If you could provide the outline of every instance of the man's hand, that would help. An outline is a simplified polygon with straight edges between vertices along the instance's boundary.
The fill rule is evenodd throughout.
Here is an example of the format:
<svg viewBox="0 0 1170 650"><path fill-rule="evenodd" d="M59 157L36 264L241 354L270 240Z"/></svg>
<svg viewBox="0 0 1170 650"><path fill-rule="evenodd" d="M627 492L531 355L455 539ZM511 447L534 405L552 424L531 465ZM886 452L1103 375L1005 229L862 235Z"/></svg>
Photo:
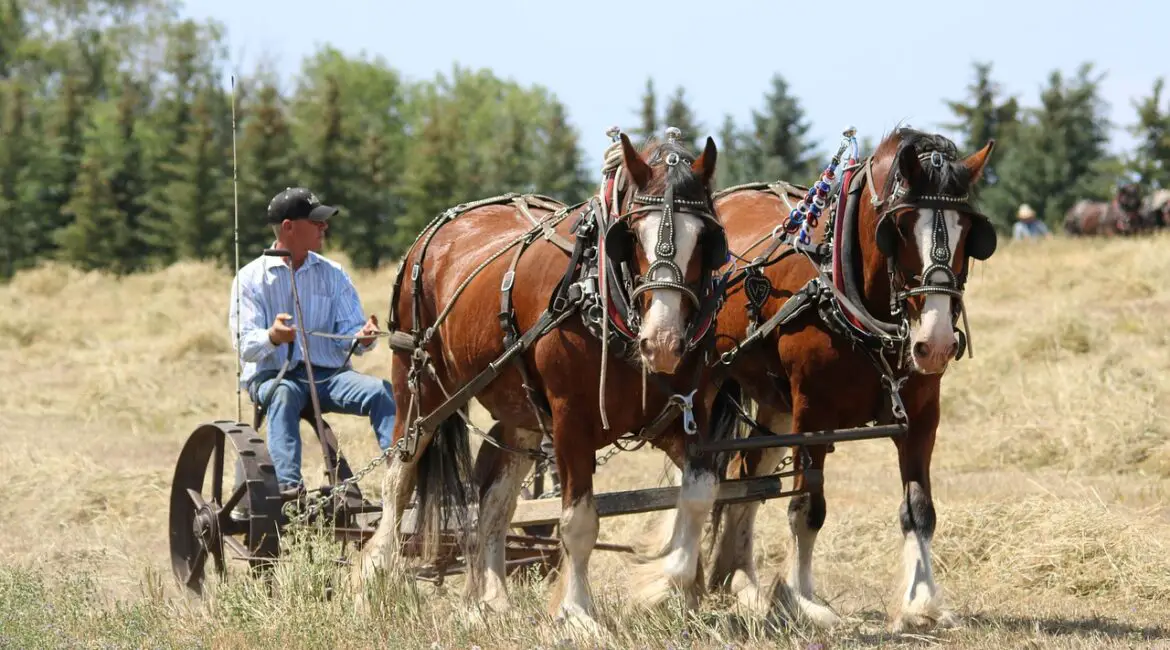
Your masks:
<svg viewBox="0 0 1170 650"><path fill-rule="evenodd" d="M361 345L367 347L371 345L376 339L373 335L379 332L378 321L376 315L370 314L369 318L358 333L358 340Z"/></svg>
<svg viewBox="0 0 1170 650"><path fill-rule="evenodd" d="M287 321L291 320L292 316L286 313L280 313L276 317L268 332L269 341L274 345L279 345L294 342L296 335L296 326L287 325Z"/></svg>

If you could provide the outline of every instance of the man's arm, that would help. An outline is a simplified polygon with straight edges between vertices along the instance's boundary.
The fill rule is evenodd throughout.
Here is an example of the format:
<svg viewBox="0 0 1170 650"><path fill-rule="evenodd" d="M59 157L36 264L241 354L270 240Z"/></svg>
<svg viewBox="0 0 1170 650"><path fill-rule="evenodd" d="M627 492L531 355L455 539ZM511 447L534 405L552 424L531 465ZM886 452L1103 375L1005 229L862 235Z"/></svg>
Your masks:
<svg viewBox="0 0 1170 650"><path fill-rule="evenodd" d="M237 313L236 291L239 280L239 275L233 280L230 297L229 328L233 347L237 350L243 362L258 362L276 350L278 346L273 344L269 337L268 323L265 317L263 306L258 299L254 288L244 282L239 295L239 313ZM237 322L240 326L239 348L237 348L236 333Z"/></svg>
<svg viewBox="0 0 1170 650"><path fill-rule="evenodd" d="M337 334L358 335L366 324L367 320L364 314L356 289L349 275L342 269L338 269L340 276L339 291L334 301L336 307L335 326ZM374 348L378 339L373 338L368 345L359 344L353 354L360 355ZM334 340L333 342L346 351L353 342L349 340Z"/></svg>

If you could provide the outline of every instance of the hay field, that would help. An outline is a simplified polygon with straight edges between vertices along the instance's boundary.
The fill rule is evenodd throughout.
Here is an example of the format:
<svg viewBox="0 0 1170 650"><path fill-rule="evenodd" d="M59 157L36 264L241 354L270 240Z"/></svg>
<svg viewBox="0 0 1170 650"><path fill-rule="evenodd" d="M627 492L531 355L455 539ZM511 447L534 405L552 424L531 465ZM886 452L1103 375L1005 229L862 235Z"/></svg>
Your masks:
<svg viewBox="0 0 1170 650"><path fill-rule="evenodd" d="M939 520L934 544L936 577L964 627L936 634L896 637L886 632L886 612L899 572L901 541L897 523L900 488L893 445L885 440L839 444L826 469L828 519L815 550L817 592L848 621L833 633L776 629L736 618L717 598L694 620L668 608L655 616L623 617L623 559L610 553L595 552L593 576L604 619L613 631L610 648L870 647L1035 648L1170 647L1170 266L1170 236L1134 241L1054 241L1033 245L1008 245L974 270L967 290L975 356L953 365L944 382L944 413L932 472ZM457 587L437 596L428 584L397 589L372 618L357 617L346 593L319 597L337 570L304 545L279 568L276 597L237 577L202 603L185 598L172 586L167 543L167 507L173 463L189 432L201 421L236 417L235 369L226 322L230 277L202 265L182 264L157 272L119 280L52 266L25 273L0 290L0 592L0 647L282 647L502 648L573 647L543 613L546 586L532 581L515 586L515 612L477 625L458 604ZM666 467L663 456L649 449L618 456L597 474L598 490L644 487ZM762 507L756 547L765 574L781 570L787 532L786 501L776 500ZM358 418L332 416L346 454L356 466L377 454L373 436ZM393 272L354 275L367 310L385 316ZM655 525L652 514L602 520L600 540L623 542ZM356 363L360 370L385 375L390 357L384 344ZM318 454L307 439L305 477L320 477ZM379 490L380 471L362 484L367 492Z"/></svg>

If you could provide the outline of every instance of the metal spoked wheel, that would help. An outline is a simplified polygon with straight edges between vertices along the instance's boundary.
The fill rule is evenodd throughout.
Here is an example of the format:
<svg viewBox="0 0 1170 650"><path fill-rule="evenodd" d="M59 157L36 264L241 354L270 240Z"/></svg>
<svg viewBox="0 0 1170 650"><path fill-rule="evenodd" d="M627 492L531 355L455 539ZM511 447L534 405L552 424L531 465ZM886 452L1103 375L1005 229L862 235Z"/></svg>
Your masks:
<svg viewBox="0 0 1170 650"><path fill-rule="evenodd" d="M254 571L264 570L279 553L279 529L281 521L281 498L272 463L263 440L251 427L241 423L221 420L199 426L187 440L176 464L170 503L170 543L173 571L180 583L196 594L202 594L208 557L212 559L216 572L223 578L227 576L227 558L246 560ZM230 440L245 480L225 497L224 475L227 470L227 445ZM209 469L212 483L205 492L204 484ZM235 472L233 467L229 472L234 483ZM232 510L239 513L233 519Z"/></svg>

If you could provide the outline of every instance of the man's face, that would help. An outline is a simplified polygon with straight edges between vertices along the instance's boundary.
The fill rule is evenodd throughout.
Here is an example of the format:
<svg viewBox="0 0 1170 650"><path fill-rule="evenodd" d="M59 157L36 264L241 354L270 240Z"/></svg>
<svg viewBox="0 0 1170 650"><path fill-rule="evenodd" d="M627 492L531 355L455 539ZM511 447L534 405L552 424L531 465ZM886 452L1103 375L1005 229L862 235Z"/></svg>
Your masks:
<svg viewBox="0 0 1170 650"><path fill-rule="evenodd" d="M290 252L303 254L309 251L319 252L322 248L326 230L328 229L328 223L313 221L306 219L284 220L282 224L282 239L285 246L289 248Z"/></svg>

